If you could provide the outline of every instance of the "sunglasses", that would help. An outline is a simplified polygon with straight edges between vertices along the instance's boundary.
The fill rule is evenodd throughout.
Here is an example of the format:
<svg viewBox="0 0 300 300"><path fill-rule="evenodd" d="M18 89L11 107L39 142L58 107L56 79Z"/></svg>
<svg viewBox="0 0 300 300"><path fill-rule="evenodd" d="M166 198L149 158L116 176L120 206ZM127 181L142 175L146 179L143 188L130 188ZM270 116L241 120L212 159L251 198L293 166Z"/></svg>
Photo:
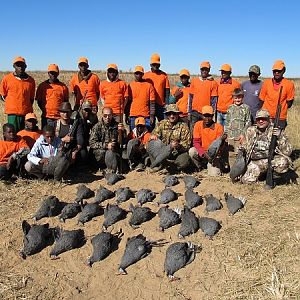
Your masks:
<svg viewBox="0 0 300 300"><path fill-rule="evenodd" d="M175 112L166 112L165 115L168 116L172 115L176 115L179 113Z"/></svg>
<svg viewBox="0 0 300 300"><path fill-rule="evenodd" d="M109 117L113 115L111 114L103 114L103 118L108 118Z"/></svg>
<svg viewBox="0 0 300 300"><path fill-rule="evenodd" d="M266 121L269 119L264 117L260 117L255 119L257 120L255 121Z"/></svg>

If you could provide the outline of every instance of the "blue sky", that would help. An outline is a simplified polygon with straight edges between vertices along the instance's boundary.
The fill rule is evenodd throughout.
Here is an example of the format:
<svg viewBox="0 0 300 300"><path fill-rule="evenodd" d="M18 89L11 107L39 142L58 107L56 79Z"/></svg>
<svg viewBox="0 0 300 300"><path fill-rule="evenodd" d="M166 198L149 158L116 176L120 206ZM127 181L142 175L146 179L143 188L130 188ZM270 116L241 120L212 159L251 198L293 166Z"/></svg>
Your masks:
<svg viewBox="0 0 300 300"><path fill-rule="evenodd" d="M257 64L261 67L263 76L270 76L273 62L277 59L284 59L287 67L286 77L300 77L300 24L299 19L300 1L258 1L254 0L250 1L202 1L198 0L182 1L174 0L98 1L94 0L50 1L5 1L1 3L1 20L2 26L0 70L12 70L11 62L13 57L20 55L26 58L29 70L46 70L48 64L57 63L61 69L73 70L77 68L77 60L81 55L89 58L91 69L104 69L108 63L117 63L120 69L125 70L133 69L135 65L140 64L149 69L149 58L154 51L161 55L161 68L169 73L176 73L183 68L189 69L193 74L197 74L200 61L209 60L212 65L212 73L217 74L222 63L230 63L233 68L233 75L246 75L250 65Z"/></svg>

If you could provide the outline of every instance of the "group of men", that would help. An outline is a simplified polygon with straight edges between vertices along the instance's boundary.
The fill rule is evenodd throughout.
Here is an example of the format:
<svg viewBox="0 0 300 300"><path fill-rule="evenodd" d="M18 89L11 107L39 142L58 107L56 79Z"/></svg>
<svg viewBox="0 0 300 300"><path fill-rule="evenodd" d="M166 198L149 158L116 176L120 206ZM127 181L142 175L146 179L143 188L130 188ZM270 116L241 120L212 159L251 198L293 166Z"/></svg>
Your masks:
<svg viewBox="0 0 300 300"><path fill-rule="evenodd" d="M290 157L292 149L284 133L287 122L287 110L292 106L294 99L294 83L283 76L286 70L284 61L276 61L273 66L273 77L262 82L259 78L261 69L256 65L249 67L249 79L241 84L232 77L232 67L228 64L221 65L221 79L215 80L210 73L210 62L201 62L199 75L191 80L189 71L184 69L179 72L179 81L171 90L167 74L160 69L160 55L152 54L150 62L151 71L145 72L143 66L136 66L134 70L134 80L128 84L119 78L118 66L114 64L107 65L107 79L100 82L99 77L89 69L88 59L81 57L78 62L79 72L73 76L68 87L58 79L60 69L55 63L48 66L49 79L41 83L35 92L35 81L26 71L26 63L24 57L16 57L13 62L14 72L3 77L0 87L0 94L5 103L5 112L9 119L3 127L3 141L0 141L0 178L9 179L14 173L41 178L52 176L60 180L69 167L76 170L89 164L97 169L105 169L109 172L124 172L130 170L143 171L148 165L151 172L164 171L175 172L208 169L208 174L215 176L229 171L231 163L229 158L241 151L246 153L247 169L239 178L242 183L254 183L266 171L268 164L269 146L273 135L277 136L277 152L271 164L277 173L286 173L291 165ZM41 111L42 132L38 128L36 115L32 112L35 99ZM273 125L279 103L281 108L278 126ZM69 102L69 91L74 94L75 104L73 108ZM123 122L123 115L129 128L127 135ZM97 116L99 104L102 108L99 121Z"/></svg>

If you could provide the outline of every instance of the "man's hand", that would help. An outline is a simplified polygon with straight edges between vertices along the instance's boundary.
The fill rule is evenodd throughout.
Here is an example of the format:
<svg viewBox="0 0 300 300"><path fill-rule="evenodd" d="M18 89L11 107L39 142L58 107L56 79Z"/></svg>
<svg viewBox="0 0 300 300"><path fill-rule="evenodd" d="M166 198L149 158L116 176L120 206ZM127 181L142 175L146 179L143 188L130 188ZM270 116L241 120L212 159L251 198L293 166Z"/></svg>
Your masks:
<svg viewBox="0 0 300 300"><path fill-rule="evenodd" d="M176 99L177 100L182 97L183 93L182 89L179 88L175 91L174 96Z"/></svg>
<svg viewBox="0 0 300 300"><path fill-rule="evenodd" d="M113 150L115 148L116 144L116 142L112 141L114 142L109 142L107 146L108 151L109 150Z"/></svg>
<svg viewBox="0 0 300 300"><path fill-rule="evenodd" d="M75 161L78 151L77 149L73 151L71 155L71 159L74 161Z"/></svg>
<svg viewBox="0 0 300 300"><path fill-rule="evenodd" d="M152 140L157 140L158 138L156 135L152 134L149 139L149 141Z"/></svg>
<svg viewBox="0 0 300 300"><path fill-rule="evenodd" d="M273 135L278 137L280 135L281 131L281 129L279 128L274 127L272 133Z"/></svg>
<svg viewBox="0 0 300 300"><path fill-rule="evenodd" d="M242 135L240 135L238 139L239 143L242 144L244 140L244 136Z"/></svg>
<svg viewBox="0 0 300 300"><path fill-rule="evenodd" d="M67 135L61 139L62 141L66 143L70 143L71 142L73 138L71 136Z"/></svg>
<svg viewBox="0 0 300 300"><path fill-rule="evenodd" d="M49 159L47 158L42 158L39 162L40 165L47 165L49 163Z"/></svg>

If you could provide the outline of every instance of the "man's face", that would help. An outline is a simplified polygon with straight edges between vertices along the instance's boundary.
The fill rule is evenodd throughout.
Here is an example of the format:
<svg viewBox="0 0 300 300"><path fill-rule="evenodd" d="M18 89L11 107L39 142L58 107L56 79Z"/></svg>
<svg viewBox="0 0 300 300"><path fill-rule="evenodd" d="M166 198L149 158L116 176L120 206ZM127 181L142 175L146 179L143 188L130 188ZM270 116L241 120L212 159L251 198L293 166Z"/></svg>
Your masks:
<svg viewBox="0 0 300 300"><path fill-rule="evenodd" d="M166 114L167 118L171 124L175 124L177 123L179 118L179 114L175 112L167 112Z"/></svg>
<svg viewBox="0 0 300 300"><path fill-rule="evenodd" d="M11 141L15 140L16 136L15 130L11 128L5 128L7 129L3 132L4 138L7 141Z"/></svg>
<svg viewBox="0 0 300 300"><path fill-rule="evenodd" d="M203 117L203 121L206 126L210 126L213 122L213 115L209 114L204 114Z"/></svg>
<svg viewBox="0 0 300 300"><path fill-rule="evenodd" d="M221 70L221 75L222 79L226 80L230 78L231 72L229 71L225 71Z"/></svg>
<svg viewBox="0 0 300 300"><path fill-rule="evenodd" d="M103 111L103 115L102 116L104 124L110 124L112 120L113 117L112 112L112 111L108 109L104 109Z"/></svg>
<svg viewBox="0 0 300 300"><path fill-rule="evenodd" d="M78 67L81 73L86 73L86 72L88 69L89 65L86 63L82 62L78 64Z"/></svg>
<svg viewBox="0 0 300 300"><path fill-rule="evenodd" d="M43 132L44 137L46 141L48 144L52 144L52 143L54 140L54 132L53 132L45 131L47 132Z"/></svg>
<svg viewBox="0 0 300 300"><path fill-rule="evenodd" d="M283 77L285 71L284 69L282 70L273 70L273 74L275 81L281 81Z"/></svg>
<svg viewBox="0 0 300 300"><path fill-rule="evenodd" d="M137 132L140 134L142 134L144 132L145 126L146 125L137 125L136 128L137 128Z"/></svg>
<svg viewBox="0 0 300 300"><path fill-rule="evenodd" d="M60 113L60 118L67 121L70 120L70 119L72 112L70 111L65 112L63 111L58 112Z"/></svg>
<svg viewBox="0 0 300 300"><path fill-rule="evenodd" d="M107 76L110 81L115 81L117 77L118 73L118 71L112 68L109 68L107 71Z"/></svg>
<svg viewBox="0 0 300 300"><path fill-rule="evenodd" d="M98 111L98 106L97 105L93 105L92 108L92 113L96 115L97 115Z"/></svg>
<svg viewBox="0 0 300 300"><path fill-rule="evenodd" d="M186 86L190 83L189 82L190 77L186 75L181 75L183 76L180 76L181 83L185 86Z"/></svg>
<svg viewBox="0 0 300 300"><path fill-rule="evenodd" d="M200 68L200 73L202 78L207 78L209 74L210 70L211 69L207 68L203 67L205 68Z"/></svg>
<svg viewBox="0 0 300 300"><path fill-rule="evenodd" d="M239 106L240 105L243 103L243 95L236 95L238 96L233 96L233 100L234 104Z"/></svg>
<svg viewBox="0 0 300 300"><path fill-rule="evenodd" d="M154 64L150 64L151 70L154 71L158 71L160 67L160 64L156 63L152 63Z"/></svg>
<svg viewBox="0 0 300 300"><path fill-rule="evenodd" d="M257 126L258 129L263 130L267 128L270 122L269 118L265 118L261 117L263 118L256 118L256 122Z"/></svg>
<svg viewBox="0 0 300 300"><path fill-rule="evenodd" d="M24 62L16 62L13 66L15 70L16 75L19 76L24 74L27 66Z"/></svg>
<svg viewBox="0 0 300 300"><path fill-rule="evenodd" d="M136 72L134 73L135 79L137 82L141 82L144 74L141 72Z"/></svg>
<svg viewBox="0 0 300 300"><path fill-rule="evenodd" d="M82 110L82 115L84 119L88 119L89 117L89 115L93 112L89 109L87 108Z"/></svg>
<svg viewBox="0 0 300 300"><path fill-rule="evenodd" d="M253 72L249 72L249 78L251 82L256 82L257 81L260 74L257 74Z"/></svg>
<svg viewBox="0 0 300 300"><path fill-rule="evenodd" d="M53 71L49 71L51 72L48 72L48 74L50 81L55 82L57 80L59 73Z"/></svg>
<svg viewBox="0 0 300 300"><path fill-rule="evenodd" d="M29 119L25 121L25 127L29 129L30 130L32 130L35 126L36 128L37 120L35 119Z"/></svg>

